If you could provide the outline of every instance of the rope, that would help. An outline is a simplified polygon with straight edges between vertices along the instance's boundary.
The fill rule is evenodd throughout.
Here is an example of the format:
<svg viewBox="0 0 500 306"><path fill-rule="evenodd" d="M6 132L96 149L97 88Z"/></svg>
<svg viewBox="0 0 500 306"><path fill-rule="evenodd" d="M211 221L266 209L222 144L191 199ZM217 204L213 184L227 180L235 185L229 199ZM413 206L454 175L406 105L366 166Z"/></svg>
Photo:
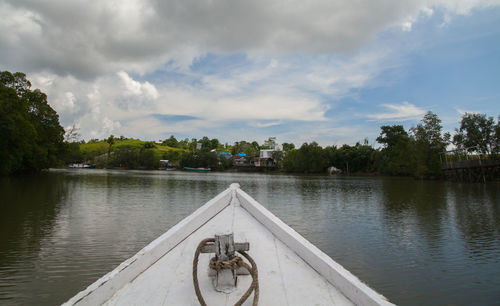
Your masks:
<svg viewBox="0 0 500 306"><path fill-rule="evenodd" d="M195 252L193 263L193 280L196 294L199 301L202 306L207 306L206 302L204 301L203 297L199 288L198 275L197 276L198 260L199 255L201 252L201 248L208 242L215 242L215 238L206 238L200 242Z"/></svg>
<svg viewBox="0 0 500 306"><path fill-rule="evenodd" d="M254 295L253 306L257 306L259 297L259 290L258 273L257 266L255 262L252 257L245 252L243 251L237 251L242 255L250 262L251 266L251 267L242 260L241 261L241 265L249 271L252 277L252 283L245 294L243 295L237 303L235 303L235 306L239 306L242 305L245 300L249 297L252 292L253 291L254 291Z"/></svg>
<svg viewBox="0 0 500 306"><path fill-rule="evenodd" d="M252 277L252 283L245 293L235 304L235 306L241 306L246 301L253 291L254 295L253 306L257 306L259 297L259 293L258 272L256 264L252 257L243 251L237 251L242 255L250 262L251 266L244 262L242 258L236 255L233 259L226 261L219 261L212 258L209 264L210 268L214 269L218 272L223 269L227 269L236 270L241 267L247 269ZM193 263L193 281L197 298L202 306L207 306L207 305L200 291L197 271L198 267L198 260L202 247L209 242L215 242L215 238L206 238L200 242L195 252Z"/></svg>
<svg viewBox="0 0 500 306"><path fill-rule="evenodd" d="M242 261L243 261L241 257L237 256L236 255L233 259L226 261L224 261L216 260L215 257L210 260L209 267L217 271L218 272L224 269L229 269L234 270L238 269L241 265Z"/></svg>

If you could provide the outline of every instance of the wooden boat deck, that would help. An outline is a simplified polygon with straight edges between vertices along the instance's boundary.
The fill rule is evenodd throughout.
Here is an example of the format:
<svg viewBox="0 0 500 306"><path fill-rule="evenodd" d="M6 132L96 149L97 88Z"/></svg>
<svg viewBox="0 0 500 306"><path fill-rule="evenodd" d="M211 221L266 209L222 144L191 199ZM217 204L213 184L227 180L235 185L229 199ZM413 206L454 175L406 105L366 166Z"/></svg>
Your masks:
<svg viewBox="0 0 500 306"><path fill-rule="evenodd" d="M278 239L244 209L240 206L229 205L202 227L196 231L169 252L168 256L164 256L160 260L115 294L105 305L200 305L194 293L192 278L192 262L195 250L199 242L205 238L213 237L215 233L234 232L235 242L250 242L250 249L248 253L253 257L257 264L259 271L260 297L260 305L311 305L313 300L315 305L352 305L352 303L324 278L320 276L306 263ZM214 254L201 254L199 262L199 277L200 287L208 305L233 305L246 290L252 281L250 276L239 276L237 290L230 294L219 293L215 291L208 275L208 260ZM251 305L253 295L243 304Z"/></svg>
<svg viewBox="0 0 500 306"><path fill-rule="evenodd" d="M294 231L239 188L238 184L232 184L230 188L220 194L143 249L134 256L69 300L65 305L199 305L194 288L192 274L194 253L201 240L223 234L234 233L234 242L249 242L250 246L248 253L256 262L259 273L258 277L260 290L259 305L393 305L374 291ZM201 291L208 305L233 305L246 290L251 282L251 275L239 275L237 289L228 294L215 291L208 273L208 261L214 255L202 253L199 258L198 275ZM252 305L253 293L244 304Z"/></svg>

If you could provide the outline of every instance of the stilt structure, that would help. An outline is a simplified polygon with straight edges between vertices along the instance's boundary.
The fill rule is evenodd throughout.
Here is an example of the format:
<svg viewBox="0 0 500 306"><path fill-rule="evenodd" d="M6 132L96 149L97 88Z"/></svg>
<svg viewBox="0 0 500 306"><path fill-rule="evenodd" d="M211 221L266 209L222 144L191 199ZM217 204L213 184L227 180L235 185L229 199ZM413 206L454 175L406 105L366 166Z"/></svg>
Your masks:
<svg viewBox="0 0 500 306"><path fill-rule="evenodd" d="M441 168L447 178L454 181L477 182L485 183L487 181L496 180L500 179L500 155L493 155L471 154L470 152L472 148L468 148L463 150L453 150L444 152L440 155L441 161Z"/></svg>

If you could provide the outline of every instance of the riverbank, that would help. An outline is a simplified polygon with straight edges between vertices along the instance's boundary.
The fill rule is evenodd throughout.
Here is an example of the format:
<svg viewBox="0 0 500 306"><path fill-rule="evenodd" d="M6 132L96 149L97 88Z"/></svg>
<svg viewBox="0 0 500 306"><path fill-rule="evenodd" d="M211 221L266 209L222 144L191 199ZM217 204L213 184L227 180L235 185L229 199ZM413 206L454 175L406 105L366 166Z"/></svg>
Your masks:
<svg viewBox="0 0 500 306"><path fill-rule="evenodd" d="M472 177L464 175L459 180L455 176L449 177L445 176L420 178L408 175L389 175L378 172L360 172L345 174L347 173L340 173L330 174L326 172L322 173L301 173L287 172L283 169L260 167L233 167L235 168L221 169L212 169L209 171L204 171L202 172L223 173L255 173L272 174L295 175L301 175L325 177L368 177L391 178L403 178L412 179L418 181L422 180L429 181L447 181L457 183L475 183L496 182L500 182L500 172L494 172L494 175L490 175L484 178L480 175L476 175ZM148 171L157 171L180 172L187 172L182 169L129 169L122 167L113 167L115 168L103 169L100 170L104 170L137 171L135 170ZM76 168L60 167L52 169L81 169L88 170L99 169L97 168L88 167Z"/></svg>

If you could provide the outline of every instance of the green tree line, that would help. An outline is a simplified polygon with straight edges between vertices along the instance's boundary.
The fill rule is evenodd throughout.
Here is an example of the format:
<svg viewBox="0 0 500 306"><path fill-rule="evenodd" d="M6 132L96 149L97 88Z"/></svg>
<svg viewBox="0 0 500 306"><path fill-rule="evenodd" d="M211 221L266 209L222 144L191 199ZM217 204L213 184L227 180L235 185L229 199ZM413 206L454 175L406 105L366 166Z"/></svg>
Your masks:
<svg viewBox="0 0 500 306"><path fill-rule="evenodd" d="M291 150L285 157L283 161L284 170L288 172L305 173L323 173L330 165L340 169L345 173L377 173L391 175L398 175L413 176L419 178L441 178L441 162L440 155L444 153L448 145L453 144L457 149L472 153L487 155L491 158L497 158L500 151L500 115L495 124L494 119L483 114L466 113L462 117L459 128L455 129L453 139L449 133L443 133L441 121L437 115L428 111L417 126L406 131L402 125L382 126L377 141L383 146L376 150L365 141L363 145L359 143L353 146L345 145L340 147L330 146L323 148L316 143L304 143L300 148Z"/></svg>
<svg viewBox="0 0 500 306"><path fill-rule="evenodd" d="M293 143L282 143L283 151L274 152L272 156L275 166L282 171L294 173L325 173L328 167L333 166L345 173L376 173L390 175L412 176L420 178L438 178L442 175L440 155L444 153L448 145L452 144L458 149L479 154L486 154L494 158L499 154L499 122L483 114L474 114L468 113L464 115L453 137L448 133L443 133L440 118L435 114L429 111L416 126L406 131L402 125L385 125L380 127L380 134L376 140L382 146L376 149L365 140L362 144L322 147L315 142L305 143L297 149ZM102 144L108 143L108 159L102 166L154 169L158 164L154 162L154 155L158 159L168 159L172 165L180 167L209 167L213 169L224 170L232 167L232 161L213 153L215 151L236 154L241 152L246 154L249 160L258 157L261 149L268 149L265 145L261 145L256 141L237 141L232 145L220 143L217 138L211 139L207 137L178 140L172 135L160 145L143 142L134 148L126 145L113 149L110 148L128 140L122 136L113 140L101 140ZM165 151L153 154L154 148L166 148ZM115 153L109 156L110 149Z"/></svg>
<svg viewBox="0 0 500 306"><path fill-rule="evenodd" d="M3 70L0 74L0 175L6 175L18 173L35 172L41 169L58 165L66 151L66 147L63 141L64 130L59 123L58 115L47 102L47 96L38 89L31 90L31 84L23 73L11 73Z"/></svg>
<svg viewBox="0 0 500 306"><path fill-rule="evenodd" d="M59 123L58 114L47 104L47 96L38 89L32 90L31 84L23 73L12 73L3 70L0 74L0 161L0 175L38 171L42 169L70 163L93 163L100 167L120 167L132 169L158 169L160 159L169 160L172 165L180 167L207 167L223 170L233 167L231 160L214 152L245 153L249 162L259 155L260 150L269 148L254 141L240 140L231 145L227 143L223 144L216 138L207 137L177 140L173 135L159 144L153 142L112 136L101 140L79 141L78 129L74 127L68 130L64 139L65 132ZM275 151L272 155L275 168L294 173L325 173L327 168L333 166L340 169L345 173L378 173L392 175L406 175L418 177L436 178L441 176L440 156L450 144L464 152L487 155L496 158L500 152L500 117L496 120L483 114L467 113L462 116L459 128L455 129L453 137L448 133L443 133L441 121L435 113L428 112L416 126L406 131L402 125L385 125L380 127L380 134L376 140L382 146L376 149L365 140L362 144L322 147L315 142L305 143L298 148L292 143L282 143L283 151Z"/></svg>

